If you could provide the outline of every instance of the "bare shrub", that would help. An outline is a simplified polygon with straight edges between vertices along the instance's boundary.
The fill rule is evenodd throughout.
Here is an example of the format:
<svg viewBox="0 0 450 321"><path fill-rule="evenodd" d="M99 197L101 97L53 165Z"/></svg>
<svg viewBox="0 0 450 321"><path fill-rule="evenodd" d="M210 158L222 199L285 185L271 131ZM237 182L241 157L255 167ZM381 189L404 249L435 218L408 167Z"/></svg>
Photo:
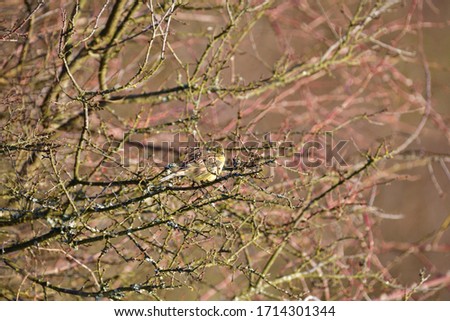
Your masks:
<svg viewBox="0 0 450 321"><path fill-rule="evenodd" d="M433 251L448 254L448 245L440 239L448 229L448 219L422 240L402 245L384 242L378 225L383 221L397 218L375 205L375 198L386 183L409 178L404 171L414 167L427 167L439 193L445 194L432 168L442 165L448 176L449 155L434 153L419 142L425 131L437 133L449 142L448 117L433 106L430 65L424 51L424 29L445 27L445 23L429 22L423 18L424 1L347 1L338 5L325 1L169 1L107 0L100 2L45 1L11 1L2 8L0 37L1 139L0 260L1 296L7 300L118 299L304 299L311 296L326 300L436 298L450 282L444 270L428 265L414 283L398 280L392 271L410 255ZM203 148L210 140L222 144L227 156L224 170L214 182L196 183L184 178L160 182L191 151ZM395 254L395 258L383 259L384 254Z"/></svg>

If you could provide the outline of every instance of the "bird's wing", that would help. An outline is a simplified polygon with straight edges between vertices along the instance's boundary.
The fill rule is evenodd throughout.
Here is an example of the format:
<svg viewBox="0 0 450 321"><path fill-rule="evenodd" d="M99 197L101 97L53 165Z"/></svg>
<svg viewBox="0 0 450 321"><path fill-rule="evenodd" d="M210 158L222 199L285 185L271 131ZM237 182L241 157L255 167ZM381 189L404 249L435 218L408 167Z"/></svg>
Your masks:
<svg viewBox="0 0 450 321"><path fill-rule="evenodd" d="M181 168L184 168L189 167L190 164L196 163L202 160L203 154L202 148L201 148L197 146L191 146L187 148L187 149L182 160Z"/></svg>

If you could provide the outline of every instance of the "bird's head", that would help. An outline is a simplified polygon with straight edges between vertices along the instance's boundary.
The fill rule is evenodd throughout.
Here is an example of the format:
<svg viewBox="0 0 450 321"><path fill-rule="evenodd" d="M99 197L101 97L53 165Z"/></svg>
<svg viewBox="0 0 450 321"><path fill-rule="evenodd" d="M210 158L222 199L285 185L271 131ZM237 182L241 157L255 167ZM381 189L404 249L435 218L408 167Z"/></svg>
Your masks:
<svg viewBox="0 0 450 321"><path fill-rule="evenodd" d="M210 142L206 144L205 148L208 154L209 153L218 154L223 155L224 153L224 149L222 145L220 143L216 142Z"/></svg>

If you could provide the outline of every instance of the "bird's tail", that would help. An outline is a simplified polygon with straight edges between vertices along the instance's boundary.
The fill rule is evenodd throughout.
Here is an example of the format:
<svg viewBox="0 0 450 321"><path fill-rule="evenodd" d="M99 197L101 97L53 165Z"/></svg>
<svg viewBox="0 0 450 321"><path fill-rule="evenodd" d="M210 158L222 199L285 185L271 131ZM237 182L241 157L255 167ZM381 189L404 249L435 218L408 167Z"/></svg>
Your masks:
<svg viewBox="0 0 450 321"><path fill-rule="evenodd" d="M184 171L180 171L180 172L173 173L166 176L160 179L160 183L168 181L174 178L175 177L184 176Z"/></svg>

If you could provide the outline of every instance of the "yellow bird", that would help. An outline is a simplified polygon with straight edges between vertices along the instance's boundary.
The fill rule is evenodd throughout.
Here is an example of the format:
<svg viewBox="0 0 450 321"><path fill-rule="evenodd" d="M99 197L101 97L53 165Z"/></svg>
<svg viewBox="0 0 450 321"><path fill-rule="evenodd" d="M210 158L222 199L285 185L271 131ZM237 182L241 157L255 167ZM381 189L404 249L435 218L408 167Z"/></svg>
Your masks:
<svg viewBox="0 0 450 321"><path fill-rule="evenodd" d="M172 169L174 172L162 178L160 182L168 181L176 177L186 177L196 182L213 182L221 174L225 161L225 156L223 148L219 143L207 145L204 153L196 153L179 165L177 165Z"/></svg>

